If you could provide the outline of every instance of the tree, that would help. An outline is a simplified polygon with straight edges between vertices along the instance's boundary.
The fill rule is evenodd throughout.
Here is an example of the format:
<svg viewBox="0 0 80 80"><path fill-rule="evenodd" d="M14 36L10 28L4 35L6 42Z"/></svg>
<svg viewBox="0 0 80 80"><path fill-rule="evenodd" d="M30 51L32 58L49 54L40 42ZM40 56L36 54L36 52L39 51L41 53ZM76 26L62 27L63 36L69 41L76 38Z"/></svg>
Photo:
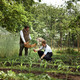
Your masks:
<svg viewBox="0 0 80 80"><path fill-rule="evenodd" d="M2 0L1 2L0 0L0 15L4 15L1 17L1 22L0 23L2 27L6 27L7 30L12 31L19 31L22 27L22 26L26 24L30 24L30 23L33 19L32 14L30 12L26 11L25 10L25 6L24 8L23 4L19 4L14 1L13 2L11 5L10 2L6 0ZM10 1L11 1L12 0L10 0Z"/></svg>
<svg viewBox="0 0 80 80"><path fill-rule="evenodd" d="M79 50L80 40L80 15L79 15L73 20L72 20L69 26L72 31L72 33L75 33L77 38L77 42L78 52L80 49Z"/></svg>

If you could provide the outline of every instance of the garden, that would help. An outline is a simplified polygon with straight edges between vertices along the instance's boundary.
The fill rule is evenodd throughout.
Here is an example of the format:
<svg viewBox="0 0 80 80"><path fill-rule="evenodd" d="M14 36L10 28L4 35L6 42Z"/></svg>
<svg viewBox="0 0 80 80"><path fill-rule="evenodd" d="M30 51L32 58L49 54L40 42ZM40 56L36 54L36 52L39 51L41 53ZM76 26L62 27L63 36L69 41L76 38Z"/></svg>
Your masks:
<svg viewBox="0 0 80 80"><path fill-rule="evenodd" d="M38 2L35 2L35 0L1 0L0 3L0 80L80 80L80 9L79 11L80 5L78 2L80 0L70 0L66 2L65 1L65 6L60 6L56 7L52 5L49 5L40 3L41 1L42 0L38 0ZM53 55L52 57L52 61L48 61L44 60L39 61L40 58L39 57L37 53L38 52L34 52L33 49L37 49L42 45L38 44L37 45L37 46L33 48L29 48L28 50L28 54L29 55L25 56L25 52L24 50L22 56L19 56L20 42L20 31L25 27L23 26L28 25L30 28L30 33L32 40L31 38L30 44L34 44L35 42L40 43L36 41L39 38L46 40L47 44L51 47Z"/></svg>
<svg viewBox="0 0 80 80"><path fill-rule="evenodd" d="M15 53L18 53L19 45L20 44L15 42L17 42L19 38L10 34L9 36L4 39L3 37L2 40L4 43L3 45L1 45L0 51L3 51L0 58L0 79L5 80L5 79L8 80L24 80L22 79L27 80L37 80L37 79L41 80L45 79L43 80L79 80L80 76L80 57L79 53L76 48L72 49L74 48L61 48L63 49L56 48L52 48L53 52L53 61L48 61L48 62L44 60L40 61L38 61L39 59L39 57L37 53L33 51L33 48L30 48L29 51L28 56L25 56L23 53L23 56L19 56L19 55ZM9 47L6 46L7 42ZM13 52L11 51L14 51L14 54L12 54ZM11 40L10 41L10 42L7 41ZM6 42L5 40L6 38ZM12 38L9 38L10 37ZM5 48L4 46L5 45Z"/></svg>

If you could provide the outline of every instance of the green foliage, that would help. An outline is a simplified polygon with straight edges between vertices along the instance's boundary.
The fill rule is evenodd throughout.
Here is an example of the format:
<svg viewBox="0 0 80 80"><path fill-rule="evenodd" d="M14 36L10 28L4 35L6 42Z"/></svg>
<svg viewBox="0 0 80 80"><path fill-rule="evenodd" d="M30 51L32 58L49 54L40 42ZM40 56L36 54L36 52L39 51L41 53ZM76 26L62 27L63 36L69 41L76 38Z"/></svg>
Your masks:
<svg viewBox="0 0 80 80"><path fill-rule="evenodd" d="M37 43L36 39L37 37L41 37L44 38L47 42L50 45L51 44L51 40L54 40L54 42L52 43L52 46L56 44L56 46L60 46L60 47L63 47L61 45L69 46L69 48L67 50L59 50L59 51L57 51L56 55L53 56L54 57L54 64L51 65L54 67L54 69L57 69L59 72L61 69L62 71L68 71L66 73L69 73L70 71L72 71L73 67L70 68L70 66L75 66L76 67L76 71L78 72L80 67L79 63L80 59L78 55L78 52L71 48L70 48L71 45L72 47L76 47L77 44L77 36L80 35L80 16L79 13L80 11L78 11L78 9L76 7L75 8L72 2L74 2L75 0L70 0L67 2L67 9L63 9L63 8L56 8L52 6L47 6L46 4L34 4L34 0L2 0L0 1L0 24L2 27L5 27L7 30L12 32L13 31L14 32L20 31L23 28L24 25L27 25L30 26L30 29L31 29L31 37L32 37L32 40L30 41L30 44ZM23 65L26 62L26 63L29 63L29 68L30 71L33 68L32 66L34 62L37 62L38 59L39 59L38 54L35 53L35 52L33 52L33 49L29 49L29 53L28 56L17 57L18 53L20 52L18 51L19 50L18 42L19 43L19 35L14 35L10 33L9 35L6 35L7 33L4 32L4 34L2 36L1 33L3 33L0 31L0 57L8 57L9 59L3 63L2 63L2 65L4 68L8 62L11 65L11 67L14 67L14 65L13 65L15 62L20 62L20 66L18 65L18 66L22 70L23 68L27 68ZM8 76L7 79L15 79L16 78L16 80L22 79L23 80L29 80L30 78L31 80L39 80L40 77L40 80L51 80L51 79L54 80L47 75L34 76L33 74L19 74L19 75L16 75L14 72L11 71L10 72L7 72L8 74L5 73L4 72L1 73L0 76L2 79L5 79L6 74ZM42 71L42 68L47 70L48 62L45 61L43 61L40 63L40 66ZM38 0L39 2L41 2L41 0ZM12 59L12 56L15 57ZM73 44L75 44L74 46L72 46ZM13 77L12 76L15 76L15 78ZM70 46L69 46L69 43L70 43ZM12 74L12 76L9 75ZM72 12L71 10L73 10Z"/></svg>
<svg viewBox="0 0 80 80"><path fill-rule="evenodd" d="M73 49L69 48L66 50L67 55L68 54L78 54L78 52Z"/></svg>
<svg viewBox="0 0 80 80"><path fill-rule="evenodd" d="M23 6L24 6L26 11L30 11L32 5L35 3L34 0L14 0L19 4L23 4Z"/></svg>
<svg viewBox="0 0 80 80"><path fill-rule="evenodd" d="M2 5L0 9L1 13L0 11L0 15L4 15L1 19L1 23L2 27L6 27L8 29L6 30L13 31L19 31L22 27L24 25L28 23L29 23L29 22L32 18L32 14L30 12L26 11L25 10L25 6L24 8L23 4L19 4L14 1L13 0L13 4L11 4L7 1L3 0L5 1L1 1L1 5Z"/></svg>
<svg viewBox="0 0 80 80"><path fill-rule="evenodd" d="M38 1L41 2L41 0Z"/></svg>
<svg viewBox="0 0 80 80"><path fill-rule="evenodd" d="M1 36L0 39L0 54L1 56L0 57L9 57L15 55L17 55L15 54L19 51L17 50L19 46L18 41L19 38L17 36L10 34L6 35L5 37L5 35Z"/></svg>
<svg viewBox="0 0 80 80"><path fill-rule="evenodd" d="M35 3L34 0L8 0L10 1L6 0L1 0L0 7L0 24L2 27L6 27L7 30L11 31L16 32L20 31L23 27L25 25L29 25L31 28L31 33L33 37L34 35L34 38L41 37L45 39L48 43L49 45L52 45L49 42L52 40L50 39L54 39L55 43L59 43L55 46L58 46L59 44L60 47L66 43L69 39L68 38L72 39L70 38L72 37L67 37L67 38L66 40L66 36L70 35L69 34L69 24L71 28L71 33L73 30L72 25L80 25L75 23L74 19L77 14L79 14L77 9L73 6L72 5L73 5L71 0L66 3L69 4L70 8L72 6L73 12L69 13L67 9L60 8L56 8L50 5L50 6L45 5L47 4L43 4ZM80 32L79 28L77 26L76 31L79 32ZM75 31L75 26L74 28L74 33ZM41 0L39 0L40 3ZM71 44L73 42L72 40ZM72 20L73 18L73 22ZM77 22L79 22L78 20ZM65 41L62 41L63 40Z"/></svg>
<svg viewBox="0 0 80 80"><path fill-rule="evenodd" d="M69 9L73 6L72 1L67 1L67 9Z"/></svg>
<svg viewBox="0 0 80 80"><path fill-rule="evenodd" d="M24 80L22 79L27 80L53 80L53 78L52 78L47 74L43 74L35 76L34 74L30 73L25 74L23 73L16 74L15 72L10 70L11 71L7 71L7 73L6 73L2 71L0 71L0 79L13 80ZM59 80L61 79L56 79ZM55 78L54 77L54 79L55 79Z"/></svg>
<svg viewBox="0 0 80 80"><path fill-rule="evenodd" d="M78 51L76 51L72 48L68 48L65 50L58 50L57 53L64 54L71 54L75 55L78 54Z"/></svg>
<svg viewBox="0 0 80 80"><path fill-rule="evenodd" d="M80 34L80 26L79 28L80 22L80 15L76 15L78 16L73 20L71 22L69 26L69 28L73 29L72 30L72 33L75 33Z"/></svg>
<svg viewBox="0 0 80 80"><path fill-rule="evenodd" d="M33 39L31 41L30 39L30 44L32 44L36 43L37 45L37 41Z"/></svg>

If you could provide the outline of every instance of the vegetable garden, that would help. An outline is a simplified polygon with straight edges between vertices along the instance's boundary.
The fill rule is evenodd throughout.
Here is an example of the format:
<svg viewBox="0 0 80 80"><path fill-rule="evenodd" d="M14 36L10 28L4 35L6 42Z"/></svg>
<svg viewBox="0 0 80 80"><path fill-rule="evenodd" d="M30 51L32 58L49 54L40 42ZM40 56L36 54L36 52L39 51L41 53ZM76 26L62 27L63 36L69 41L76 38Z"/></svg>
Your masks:
<svg viewBox="0 0 80 80"><path fill-rule="evenodd" d="M16 56L5 58L0 58L0 78L4 80L6 79L9 80L30 80L28 79L33 80L37 80L37 79L41 80L45 79L43 80L79 80L80 76L80 57L78 52L73 50L74 49L68 50L69 49L65 50L61 51L62 50L58 51L57 49L53 49L54 56L53 57L54 62L52 61L53 62L48 62L44 60L43 59L40 63L38 60L39 59L37 53L36 53L32 51L34 49L30 49L29 51L29 55L27 56L21 56L23 57ZM70 54L69 50L70 51L73 51L74 54Z"/></svg>
<svg viewBox="0 0 80 80"><path fill-rule="evenodd" d="M37 0L40 2L35 2L35 0L0 0L0 80L80 80L80 4L78 3L80 0L69 0L65 2L65 6L60 6L56 7L52 5L43 4L39 3L41 2L41 0ZM30 45L31 44L37 43L37 38L41 38L45 40L49 46L51 46L53 54L53 60L48 62L44 60L40 61L38 61L39 59L39 57L37 53L32 50L35 48L29 48L28 56L24 56L24 50L22 56L19 56L19 50L20 30L22 30L25 25L28 25L30 28L30 33L32 40L30 41ZM36 48L39 47L38 44Z"/></svg>

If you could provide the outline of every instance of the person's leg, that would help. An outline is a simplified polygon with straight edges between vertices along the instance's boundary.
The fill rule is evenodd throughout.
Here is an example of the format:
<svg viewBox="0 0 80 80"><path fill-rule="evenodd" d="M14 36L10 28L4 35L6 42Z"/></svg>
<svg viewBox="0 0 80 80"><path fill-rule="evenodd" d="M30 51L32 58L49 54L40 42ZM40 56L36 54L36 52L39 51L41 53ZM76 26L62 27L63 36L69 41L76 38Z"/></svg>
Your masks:
<svg viewBox="0 0 80 80"><path fill-rule="evenodd" d="M19 55L20 56L22 56L22 52L24 47L24 44L20 44Z"/></svg>
<svg viewBox="0 0 80 80"><path fill-rule="evenodd" d="M52 60L51 56L52 58L52 53L48 53L44 56L43 60L44 59L48 61L50 60L51 61Z"/></svg>
<svg viewBox="0 0 80 80"><path fill-rule="evenodd" d="M25 47L25 54L27 57L28 53L28 49L29 48Z"/></svg>
<svg viewBox="0 0 80 80"><path fill-rule="evenodd" d="M41 56L45 53L42 51L38 51L38 54L41 59Z"/></svg>

